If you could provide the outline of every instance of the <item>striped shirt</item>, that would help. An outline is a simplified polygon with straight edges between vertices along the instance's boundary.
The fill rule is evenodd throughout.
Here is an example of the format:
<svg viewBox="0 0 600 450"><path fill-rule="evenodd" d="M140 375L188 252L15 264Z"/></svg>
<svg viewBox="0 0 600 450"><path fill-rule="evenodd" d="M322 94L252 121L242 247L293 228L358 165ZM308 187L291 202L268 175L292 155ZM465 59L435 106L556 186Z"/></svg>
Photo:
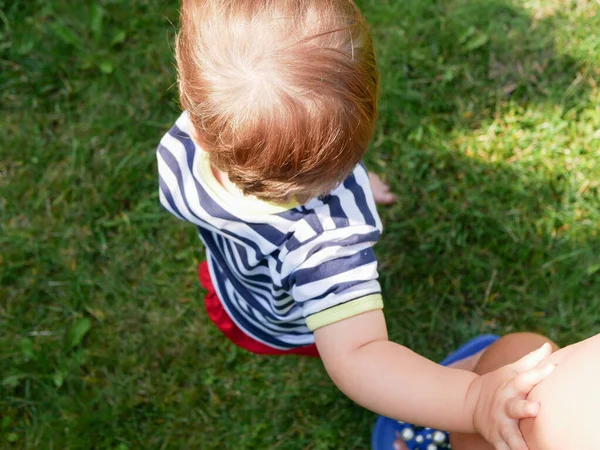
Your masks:
<svg viewBox="0 0 600 450"><path fill-rule="evenodd" d="M250 196L236 195L225 189L214 176L207 154L190 137L192 127L187 113L183 113L176 123L162 139L157 150L160 202L171 214L195 225L204 244L211 277L217 294L229 316L248 335L271 347L284 350L314 343L313 330L362 313L383 307L377 269L377 262L372 247L379 239L382 229L366 170L361 163L330 195L313 199L305 204L275 205Z"/></svg>

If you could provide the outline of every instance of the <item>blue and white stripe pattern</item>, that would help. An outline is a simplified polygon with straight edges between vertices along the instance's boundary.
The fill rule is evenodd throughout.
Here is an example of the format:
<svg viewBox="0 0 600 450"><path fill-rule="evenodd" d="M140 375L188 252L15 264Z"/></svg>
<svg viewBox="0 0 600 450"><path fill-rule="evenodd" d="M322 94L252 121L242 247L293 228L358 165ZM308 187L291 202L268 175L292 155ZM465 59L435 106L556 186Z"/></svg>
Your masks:
<svg viewBox="0 0 600 450"><path fill-rule="evenodd" d="M379 238L382 229L365 168L360 164L348 178L329 195L289 209L269 210L269 204L253 198L253 205L246 204L246 198L216 195L212 170L206 170L207 154L190 138L191 124L188 115L184 113L169 132L163 137L157 151L160 201L167 210L178 218L195 224L206 247L211 277L223 306L237 325L255 339L277 349L287 349L312 344L314 339L309 319L358 299L380 294L376 259L372 248Z"/></svg>

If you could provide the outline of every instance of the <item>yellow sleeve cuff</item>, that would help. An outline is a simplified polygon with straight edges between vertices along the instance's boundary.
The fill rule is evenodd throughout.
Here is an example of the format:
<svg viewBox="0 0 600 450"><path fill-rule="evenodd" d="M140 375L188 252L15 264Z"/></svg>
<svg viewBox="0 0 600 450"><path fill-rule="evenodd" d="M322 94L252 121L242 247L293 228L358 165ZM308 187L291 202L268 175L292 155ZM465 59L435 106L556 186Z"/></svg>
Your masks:
<svg viewBox="0 0 600 450"><path fill-rule="evenodd" d="M366 312L383 308L383 302L381 294L374 294L359 298L337 306L328 309L310 316L306 320L308 328L313 332L317 329Z"/></svg>

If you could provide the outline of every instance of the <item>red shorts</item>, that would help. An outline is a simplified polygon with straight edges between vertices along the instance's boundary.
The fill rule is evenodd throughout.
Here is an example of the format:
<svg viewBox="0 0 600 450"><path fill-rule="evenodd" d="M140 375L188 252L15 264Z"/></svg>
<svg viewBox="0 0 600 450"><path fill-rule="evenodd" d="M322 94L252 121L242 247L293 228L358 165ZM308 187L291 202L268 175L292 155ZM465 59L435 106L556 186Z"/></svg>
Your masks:
<svg viewBox="0 0 600 450"><path fill-rule="evenodd" d="M299 347L288 350L281 350L273 348L256 340L245 333L238 327L225 310L216 292L209 273L208 264L203 261L198 267L198 271L200 282L207 291L205 299L205 304L207 312L210 318L227 338L240 347L257 354L277 355L292 354L315 357L319 357L315 343L309 346Z"/></svg>

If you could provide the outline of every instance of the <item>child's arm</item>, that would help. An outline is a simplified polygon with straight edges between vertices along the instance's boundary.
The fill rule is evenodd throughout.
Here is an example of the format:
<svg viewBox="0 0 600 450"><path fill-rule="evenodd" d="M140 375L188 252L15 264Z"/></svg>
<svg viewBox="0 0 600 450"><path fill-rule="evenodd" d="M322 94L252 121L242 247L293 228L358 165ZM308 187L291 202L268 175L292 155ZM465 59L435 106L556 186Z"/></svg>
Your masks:
<svg viewBox="0 0 600 450"><path fill-rule="evenodd" d="M325 366L333 381L347 396L368 409L395 419L446 430L470 433L478 432L500 449L522 450L527 448L518 429L518 418L535 417L539 407L537 403L523 401L528 392L547 375L548 369L531 370L550 353L548 349L536 352L508 369L504 368L485 376L481 376L465 371L443 367L420 356L405 347L389 341L382 310L375 310L315 330L316 343Z"/></svg>

